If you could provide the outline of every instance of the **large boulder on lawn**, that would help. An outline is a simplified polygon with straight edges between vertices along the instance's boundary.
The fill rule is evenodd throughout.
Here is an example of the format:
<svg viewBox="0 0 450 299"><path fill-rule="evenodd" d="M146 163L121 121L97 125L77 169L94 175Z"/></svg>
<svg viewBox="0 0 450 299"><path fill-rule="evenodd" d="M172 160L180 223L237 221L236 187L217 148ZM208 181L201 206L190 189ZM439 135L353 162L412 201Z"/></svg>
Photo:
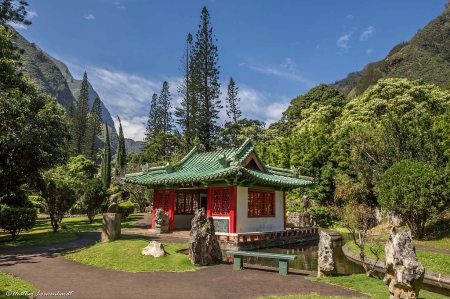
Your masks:
<svg viewBox="0 0 450 299"><path fill-rule="evenodd" d="M222 252L219 243L216 238L213 218L206 215L203 209L196 210L193 220L192 218L189 245L189 257L192 264L203 266L213 264L218 264L222 262Z"/></svg>
<svg viewBox="0 0 450 299"><path fill-rule="evenodd" d="M155 241L151 241L148 246L142 249L142 255L151 255L155 257L159 257L164 256L165 252L164 253L164 248L163 244L160 243Z"/></svg>
<svg viewBox="0 0 450 299"><path fill-rule="evenodd" d="M324 278L328 276L333 273L334 273L335 269L334 256L334 250L331 237L329 234L323 231L320 231L320 239L318 253L318 277Z"/></svg>
<svg viewBox="0 0 450 299"><path fill-rule="evenodd" d="M410 233L405 232L403 229L396 227L392 227L390 236L385 246L385 266L387 270L384 279L385 284L389 286L390 299L398 298L407 299L419 298L419 292L423 284L425 269L423 265L419 263L415 252L415 248Z"/></svg>

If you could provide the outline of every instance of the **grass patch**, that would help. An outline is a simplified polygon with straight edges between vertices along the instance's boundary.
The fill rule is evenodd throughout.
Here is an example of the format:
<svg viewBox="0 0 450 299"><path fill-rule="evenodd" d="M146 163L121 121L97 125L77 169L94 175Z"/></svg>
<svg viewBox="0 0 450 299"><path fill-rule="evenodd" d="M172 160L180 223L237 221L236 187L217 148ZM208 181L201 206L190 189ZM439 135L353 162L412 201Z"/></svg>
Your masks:
<svg viewBox="0 0 450 299"><path fill-rule="evenodd" d="M152 256L143 256L140 251L150 243L145 239L130 237L122 237L115 241L103 243L98 243L89 247L71 250L61 254L64 258L74 261L90 265L111 269L131 272L152 271L158 271L179 272L196 270L202 268L198 266L192 265L187 255L176 252L188 248L188 243L171 243L163 244L165 249L166 253L163 257L156 258Z"/></svg>
<svg viewBox="0 0 450 299"><path fill-rule="evenodd" d="M307 278L316 281L320 281L331 284L345 287L368 295L375 299L384 299L389 298L388 286L384 284L382 279L377 277L368 277L364 274L355 274L351 275L347 275L331 276L324 279L316 278ZM263 297L273 299L277 298L296 299L322 299L326 298L341 299L348 298L346 297L334 297L322 296L315 294L311 294L307 295L281 296ZM446 296L422 290L419 292L419 299L438 299L449 298Z"/></svg>
<svg viewBox="0 0 450 299"><path fill-rule="evenodd" d="M450 275L450 255L441 253L434 253L426 251L416 250L416 254L419 262L423 264L426 270L443 274ZM346 243L349 250L354 253L359 254L359 248L351 241ZM366 244L365 249L366 254L370 259L375 259L375 257L370 251L370 245ZM385 260L384 249L384 245L382 245L382 251L380 255L380 261L384 262Z"/></svg>
<svg viewBox="0 0 450 299"><path fill-rule="evenodd" d="M12 276L13 275L0 272L0 298L33 298L25 295L18 296L14 296L10 294L8 295L8 291L14 291L20 294L20 293L25 292L34 294L38 293L36 287L30 283L20 278Z"/></svg>
<svg viewBox="0 0 450 299"><path fill-rule="evenodd" d="M80 232L97 231L102 230L102 216L96 216L93 222L89 223L87 217L82 217L64 218L62 221L62 227L66 227L64 229L60 229L58 232L54 233L49 219L38 219L34 228L28 232L21 233L18 237L17 241L11 241L11 236L8 234L4 235L0 235L0 247L6 247L23 246L40 244L57 243L72 240L77 238L75 234ZM129 215L127 219L122 220L122 230L126 230L141 229L134 226L139 218L146 213L137 213Z"/></svg>

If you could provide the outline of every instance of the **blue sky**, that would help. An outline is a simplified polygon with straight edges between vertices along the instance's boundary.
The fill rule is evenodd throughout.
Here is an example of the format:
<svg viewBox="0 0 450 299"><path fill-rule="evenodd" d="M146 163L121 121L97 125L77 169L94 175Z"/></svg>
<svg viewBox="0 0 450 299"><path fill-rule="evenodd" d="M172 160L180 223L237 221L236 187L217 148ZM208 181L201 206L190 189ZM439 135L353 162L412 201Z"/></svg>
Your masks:
<svg viewBox="0 0 450 299"><path fill-rule="evenodd" d="M259 119L269 123L278 120L292 98L305 93L311 88L321 83L331 83L344 77L350 72L362 69L367 63L383 59L394 45L407 40L443 11L446 0L358 1L236 1L226 0L181 1L105 0L71 1L29 0L32 25L27 28L17 28L23 36L56 58L66 63L75 78L80 79L86 69L90 81L113 116L119 114L122 120L126 137L142 141L152 92L159 93L165 79L169 82L175 107L180 101L175 88L180 80L179 64L186 37L189 32L195 35L203 6L209 9L218 47L221 80L224 100L229 76L233 77L240 89L241 106L245 117ZM223 110L222 122L226 115Z"/></svg>

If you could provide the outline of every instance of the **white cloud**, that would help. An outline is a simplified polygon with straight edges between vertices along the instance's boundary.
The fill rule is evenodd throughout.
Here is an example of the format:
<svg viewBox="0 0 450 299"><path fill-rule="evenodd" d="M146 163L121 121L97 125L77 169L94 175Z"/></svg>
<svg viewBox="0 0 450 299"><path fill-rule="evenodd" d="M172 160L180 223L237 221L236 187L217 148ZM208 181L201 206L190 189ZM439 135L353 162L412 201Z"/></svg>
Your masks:
<svg viewBox="0 0 450 299"><path fill-rule="evenodd" d="M363 41L368 40L373 33L374 33L375 29L373 26L369 26L371 27L366 28L363 32L360 37L360 40Z"/></svg>
<svg viewBox="0 0 450 299"><path fill-rule="evenodd" d="M366 53L369 54L370 54L374 51L372 50L374 49L371 48L367 49Z"/></svg>
<svg viewBox="0 0 450 299"><path fill-rule="evenodd" d="M126 9L126 6L119 2L115 2L113 3L116 8L121 9Z"/></svg>
<svg viewBox="0 0 450 299"><path fill-rule="evenodd" d="M87 14L89 15L85 15L84 18L87 20L94 20L95 18L93 14Z"/></svg>
<svg viewBox="0 0 450 299"><path fill-rule="evenodd" d="M245 65L250 69L264 74L271 75L302 83L310 87L316 86L313 82L301 76L297 70L295 62L291 58L286 58L280 65L281 69L268 66Z"/></svg>
<svg viewBox="0 0 450 299"><path fill-rule="evenodd" d="M351 14L348 14L348 16L347 14L345 18L347 19L351 19L350 20L354 18L355 17Z"/></svg>
<svg viewBox="0 0 450 299"><path fill-rule="evenodd" d="M28 11L27 14L26 18L29 19L33 19L31 18L36 17L39 15L34 11Z"/></svg>
<svg viewBox="0 0 450 299"><path fill-rule="evenodd" d="M350 38L351 37L353 33L349 33L342 35L337 41L336 43L338 47L345 49L349 49L350 48L349 44Z"/></svg>
<svg viewBox="0 0 450 299"><path fill-rule="evenodd" d="M13 28L18 29L22 29L27 30L27 26L21 23L19 23L9 22L9 26L10 24Z"/></svg>
<svg viewBox="0 0 450 299"><path fill-rule="evenodd" d="M136 141L143 141L145 137L146 125L148 118L147 116L138 117L120 116L121 120L122 127L124 132L124 137L132 139ZM113 120L115 124L116 131L119 132L119 123L118 119L114 116L112 116Z"/></svg>

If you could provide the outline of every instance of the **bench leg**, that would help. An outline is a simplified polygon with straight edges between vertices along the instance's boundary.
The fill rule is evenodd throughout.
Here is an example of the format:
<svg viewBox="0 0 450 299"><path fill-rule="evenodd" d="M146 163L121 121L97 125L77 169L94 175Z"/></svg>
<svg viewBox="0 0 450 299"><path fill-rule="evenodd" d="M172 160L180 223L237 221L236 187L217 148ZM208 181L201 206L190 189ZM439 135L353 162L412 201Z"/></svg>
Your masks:
<svg viewBox="0 0 450 299"><path fill-rule="evenodd" d="M279 262L279 274L286 275L290 274L289 273L289 261L287 260L280 259Z"/></svg>
<svg viewBox="0 0 450 299"><path fill-rule="evenodd" d="M233 267L235 270L239 270L243 269L243 256L236 256L236 254L233 258L234 262Z"/></svg>

